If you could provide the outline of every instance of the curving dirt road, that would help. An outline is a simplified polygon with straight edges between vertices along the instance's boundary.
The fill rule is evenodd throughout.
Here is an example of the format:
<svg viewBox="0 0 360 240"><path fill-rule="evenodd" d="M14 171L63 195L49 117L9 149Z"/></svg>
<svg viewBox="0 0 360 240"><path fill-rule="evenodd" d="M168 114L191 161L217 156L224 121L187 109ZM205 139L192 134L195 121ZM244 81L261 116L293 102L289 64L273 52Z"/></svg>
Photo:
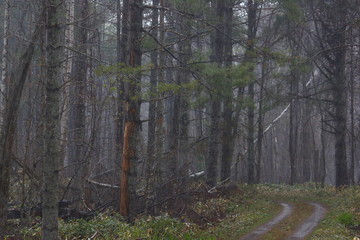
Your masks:
<svg viewBox="0 0 360 240"><path fill-rule="evenodd" d="M283 208L280 214L265 224L259 227L250 233L241 238L240 240L254 240L271 230L272 228L283 220L287 217L290 216L293 211L293 206L287 203L280 203L283 207Z"/></svg>
<svg viewBox="0 0 360 240"><path fill-rule="evenodd" d="M308 235L311 233L321 220L325 217L326 213L326 209L321 205L317 203L309 203L315 207L314 210L313 214L301 224L295 232L286 240L299 240L303 239Z"/></svg>
<svg viewBox="0 0 360 240"><path fill-rule="evenodd" d="M314 206L314 210L311 216L304 221L295 231L290 237L285 240L301 240L310 234L324 217L326 214L326 209L321 205L317 203L309 203ZM259 227L250 233L238 240L260 240L260 237L268 232L272 229L283 220L284 220L293 213L293 206L287 203L281 203L283 209L281 213L277 216L267 223Z"/></svg>

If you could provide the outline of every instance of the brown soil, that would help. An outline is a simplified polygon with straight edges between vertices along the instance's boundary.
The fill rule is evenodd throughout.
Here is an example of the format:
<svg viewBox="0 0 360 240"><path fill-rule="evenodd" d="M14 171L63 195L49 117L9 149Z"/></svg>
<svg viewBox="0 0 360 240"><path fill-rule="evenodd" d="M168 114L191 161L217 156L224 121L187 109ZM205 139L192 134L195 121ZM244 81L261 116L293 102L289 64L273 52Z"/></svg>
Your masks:
<svg viewBox="0 0 360 240"><path fill-rule="evenodd" d="M297 229L299 225L303 222L311 215L315 208L311 205L306 203L297 203L295 204L294 205L294 210L292 214L287 218L282 221L282 222L270 231L265 235L260 238L263 240L282 240L286 239Z"/></svg>

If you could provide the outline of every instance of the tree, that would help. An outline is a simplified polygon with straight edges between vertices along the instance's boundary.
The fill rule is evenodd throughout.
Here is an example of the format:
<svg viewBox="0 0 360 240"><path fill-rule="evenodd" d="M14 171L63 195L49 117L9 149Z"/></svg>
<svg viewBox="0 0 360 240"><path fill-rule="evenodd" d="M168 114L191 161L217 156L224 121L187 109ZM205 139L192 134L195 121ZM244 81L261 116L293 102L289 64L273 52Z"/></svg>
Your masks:
<svg viewBox="0 0 360 240"><path fill-rule="evenodd" d="M59 191L59 165L61 156L59 139L60 133L60 120L61 116L60 109L60 101L61 67L63 49L62 47L63 39L62 22L65 15L63 10L64 4L64 0L48 0L45 2L46 10L46 54L45 58L46 70L46 76L45 85L46 91L45 114L44 118L45 123L44 142L43 173L43 188L42 217L42 239L51 240L58 239L58 213Z"/></svg>
<svg viewBox="0 0 360 240"><path fill-rule="evenodd" d="M69 153L68 165L74 165L72 174L73 180L71 195L72 199L75 203L76 208L79 209L81 205L81 201L80 200L84 198L84 186L87 173L88 163L88 159L86 159L86 149L85 145L86 139L86 96L88 68L87 55L88 34L89 10L90 6L88 0L74 1L74 18L77 23L74 27L74 46L77 52L73 60L73 65L71 75L71 80L73 91L72 98L70 122Z"/></svg>
<svg viewBox="0 0 360 240"><path fill-rule="evenodd" d="M157 114L157 101L150 99L149 105L148 122L148 128L147 151L147 167L146 165L147 171L147 184L146 188L149 189L151 181L151 175L155 169L154 167L157 149L161 147L157 145L158 141L156 139L157 137L156 130ZM155 95L156 88L158 83L158 58L159 54L157 48L151 52L150 57L152 68L150 78L150 89L149 89L151 97ZM152 36L158 38L159 28L159 10L155 8L152 13L151 26L153 30L151 32ZM159 6L159 0L153 0L153 6ZM146 206L148 205L148 201L146 201ZM147 212L147 206L146 207Z"/></svg>
<svg viewBox="0 0 360 240"><path fill-rule="evenodd" d="M210 94L210 127L207 157L206 162L206 179L207 183L211 186L215 186L217 178L217 163L219 155L219 127L221 110L221 106L219 96L219 90L215 88L214 82ZM211 45L212 53L211 51L210 61L214 63L215 67L221 67L222 59L224 55L224 35L221 31L224 27L225 2L221 0L213 0L212 3L212 10L215 16L216 28L213 33L213 36L211 36ZM216 82L216 79L211 80Z"/></svg>
<svg viewBox="0 0 360 240"><path fill-rule="evenodd" d="M221 156L221 181L224 181L230 178L231 166L234 144L234 135L233 131L235 123L233 116L233 91L231 81L233 80L232 79L226 79L228 82L226 91L224 95L223 106L223 129L222 133ZM233 17L233 13L234 1L230 0L225 0L224 21L224 31L226 35L224 39L224 67L228 68L232 68L233 43L232 39Z"/></svg>
<svg viewBox="0 0 360 240"><path fill-rule="evenodd" d="M346 145L347 127L347 89L346 66L346 53L347 49L346 44L347 41L346 36L348 24L348 17L349 1L340 1L329 2L320 0L313 3L313 14L319 38L319 44L322 51L323 61L321 67L322 72L326 78L331 88L333 112L330 114L333 118L333 130L335 138L335 186L349 185L347 166L347 149Z"/></svg>
<svg viewBox="0 0 360 240"><path fill-rule="evenodd" d="M251 103L247 110L248 112L247 135L247 143L248 177L248 183L259 183L260 179L260 163L256 161L255 150L255 105L255 91L254 93L255 85L255 79L253 79L251 83L248 86L248 91L249 99ZM255 48L255 40L257 32L258 20L257 14L258 14L258 0L248 0L247 5L247 43L245 56L246 60L253 66L255 66L256 61L255 60L256 57L254 52ZM248 70L254 73L253 78L255 78L254 67L252 67Z"/></svg>
<svg viewBox="0 0 360 240"><path fill-rule="evenodd" d="M32 38L20 60L16 67L12 70L10 77L12 83L8 91L9 98L5 100L3 123L1 128L0 137L0 229L3 229L7 218L7 209L10 185L10 168L12 160L12 152L14 144L14 135L16 130L16 126L20 101L23 91L28 71L33 57L37 42L42 32L41 26L37 26L32 35ZM44 16L41 14L39 18L42 20Z"/></svg>
<svg viewBox="0 0 360 240"><path fill-rule="evenodd" d="M136 184L137 180L136 171L136 166L138 158L138 150L137 150L140 126L140 101L139 97L140 92L141 74L137 73L130 77L127 86L128 91L126 97L126 116L124 138L121 181L120 202L120 213L131 220L133 215L134 205L136 198ZM129 7L128 12L128 20L127 22L129 31L125 50L126 52L126 65L135 70L141 66L141 46L140 42L141 38L142 22L142 0L126 0Z"/></svg>
<svg viewBox="0 0 360 240"><path fill-rule="evenodd" d="M116 140L115 138L116 151L115 155L116 159L116 169L120 170L121 165L121 161L123 149L124 127L125 103L125 97L124 99L125 91L124 78L118 75L116 80L117 88L117 97L116 128ZM122 1L118 0L116 9L117 13L117 23L116 27L117 35L117 45L116 47L117 55L116 59L119 64L125 64L126 58L126 49L128 41L128 37L129 27L127 22L128 20L128 15L129 1L125 0L121 10L121 2Z"/></svg>
<svg viewBox="0 0 360 240"><path fill-rule="evenodd" d="M5 103L4 99L6 95L6 83L8 79L8 46L9 38L10 32L9 34L10 16L10 12L9 14L10 8L10 0L6 0L8 1L5 1L4 14L4 35L3 39L2 60L2 73L0 87L0 109L3 110L4 104Z"/></svg>

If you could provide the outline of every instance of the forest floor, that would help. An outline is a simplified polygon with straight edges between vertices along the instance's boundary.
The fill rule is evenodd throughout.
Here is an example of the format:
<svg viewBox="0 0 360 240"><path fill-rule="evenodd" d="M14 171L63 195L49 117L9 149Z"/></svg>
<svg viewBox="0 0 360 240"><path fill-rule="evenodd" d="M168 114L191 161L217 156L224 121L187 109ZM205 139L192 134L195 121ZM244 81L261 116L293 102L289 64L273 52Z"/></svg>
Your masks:
<svg viewBox="0 0 360 240"><path fill-rule="evenodd" d="M243 237L239 240L271 239L301 240L306 238L317 227L319 223L324 217L326 213L326 209L321 205L317 203L305 203L299 204L291 205L287 203L281 203L283 209L281 213L277 216L268 222L266 224L262 225ZM313 208L309 208L312 204Z"/></svg>
<svg viewBox="0 0 360 240"><path fill-rule="evenodd" d="M223 220L220 224L213 229L221 229L213 231L219 235L215 239L253 240L257 239L266 240L298 240L302 239L311 240L331 240L336 239L347 240L351 240L360 235L360 187L351 187L338 190L332 187L321 188L314 184L307 184L303 185L292 186L284 185L270 185L242 186L243 190L250 195L244 199L248 206L248 210L241 211L241 220L234 221L235 225L228 224L228 220ZM257 213L257 221L248 220L243 216L246 212L266 206L264 211ZM223 232L224 225L228 232L233 233L227 236ZM243 221L251 226L244 227L241 223ZM271 220L264 224L270 215L272 216ZM282 211L276 207L282 205Z"/></svg>
<svg viewBox="0 0 360 240"><path fill-rule="evenodd" d="M217 193L194 196L181 200L187 208L181 207L181 212L165 212L159 217L139 216L133 224L128 224L118 215L111 212L102 213L92 219L61 220L59 230L61 239L94 239L165 240L282 240L300 239L309 240L353 240L356 236L360 236L360 187L350 187L338 190L332 187L322 188L314 184L295 185L297 186L279 185L240 185L236 188L226 189L220 189ZM40 239L41 227L40 222L29 227L25 227L13 234L9 234L9 239Z"/></svg>

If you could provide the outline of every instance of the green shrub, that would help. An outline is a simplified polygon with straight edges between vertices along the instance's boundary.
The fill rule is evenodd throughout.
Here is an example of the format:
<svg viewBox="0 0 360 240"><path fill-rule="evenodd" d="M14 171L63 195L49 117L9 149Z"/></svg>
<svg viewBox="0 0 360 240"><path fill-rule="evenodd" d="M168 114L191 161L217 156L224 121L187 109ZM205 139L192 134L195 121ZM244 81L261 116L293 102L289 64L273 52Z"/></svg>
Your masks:
<svg viewBox="0 0 360 240"><path fill-rule="evenodd" d="M346 213L342 213L339 217L338 215L338 220L339 222L347 227L353 226L355 224L354 222L354 218L353 214L352 214L348 212L344 212Z"/></svg>

